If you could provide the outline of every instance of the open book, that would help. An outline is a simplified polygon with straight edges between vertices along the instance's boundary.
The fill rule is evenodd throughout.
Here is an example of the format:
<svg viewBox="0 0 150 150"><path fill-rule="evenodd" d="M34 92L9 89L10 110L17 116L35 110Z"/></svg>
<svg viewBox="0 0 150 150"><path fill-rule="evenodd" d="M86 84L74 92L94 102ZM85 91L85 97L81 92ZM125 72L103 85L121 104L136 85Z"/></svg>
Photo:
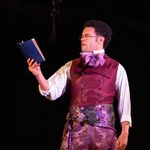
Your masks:
<svg viewBox="0 0 150 150"><path fill-rule="evenodd" d="M45 62L45 58L39 46L34 38L31 39L26 41L18 42L17 45L19 49L20 49L23 55L24 55L26 59L30 58L33 59L39 63L43 62L44 60Z"/></svg>

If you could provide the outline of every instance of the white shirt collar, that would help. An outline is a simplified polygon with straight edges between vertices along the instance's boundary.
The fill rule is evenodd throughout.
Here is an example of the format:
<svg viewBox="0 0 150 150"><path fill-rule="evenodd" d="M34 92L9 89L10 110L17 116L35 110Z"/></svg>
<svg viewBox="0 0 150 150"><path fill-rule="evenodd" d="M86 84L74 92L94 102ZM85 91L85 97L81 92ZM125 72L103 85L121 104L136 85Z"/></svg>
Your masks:
<svg viewBox="0 0 150 150"><path fill-rule="evenodd" d="M103 53L105 53L105 50L103 49L99 49L101 50L97 50L93 51L94 54Z"/></svg>

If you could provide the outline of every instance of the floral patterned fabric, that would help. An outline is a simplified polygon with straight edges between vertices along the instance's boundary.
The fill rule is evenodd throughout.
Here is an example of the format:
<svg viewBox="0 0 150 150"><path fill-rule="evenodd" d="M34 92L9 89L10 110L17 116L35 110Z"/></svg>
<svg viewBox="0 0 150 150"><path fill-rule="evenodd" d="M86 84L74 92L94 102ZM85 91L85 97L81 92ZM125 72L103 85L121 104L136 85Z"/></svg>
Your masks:
<svg viewBox="0 0 150 150"><path fill-rule="evenodd" d="M101 105L85 107L76 107L74 106L70 107L70 111L67 115L67 122L64 128L64 130L62 140L61 150L81 150L79 149L86 150L113 150L114 145L116 141L116 130L114 129L115 123L115 119L114 112L112 104L103 104Z"/></svg>

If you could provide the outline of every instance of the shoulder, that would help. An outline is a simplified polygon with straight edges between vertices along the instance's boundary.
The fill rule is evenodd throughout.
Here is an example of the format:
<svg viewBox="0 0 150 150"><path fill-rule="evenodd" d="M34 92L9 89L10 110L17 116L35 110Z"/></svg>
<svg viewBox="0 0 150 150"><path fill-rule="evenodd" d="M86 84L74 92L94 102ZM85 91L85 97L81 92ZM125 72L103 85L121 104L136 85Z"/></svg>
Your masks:
<svg viewBox="0 0 150 150"><path fill-rule="evenodd" d="M118 73L125 74L126 74L126 71L124 67L120 62L109 56L105 54L106 56L105 55L106 59L110 59L108 60L113 63L113 65L114 63L116 67L117 65L118 70L117 68L118 72Z"/></svg>
<svg viewBox="0 0 150 150"><path fill-rule="evenodd" d="M120 63L116 60L105 54L106 65L108 66L117 68Z"/></svg>
<svg viewBox="0 0 150 150"><path fill-rule="evenodd" d="M106 54L105 55L105 59L107 59L112 62L120 64L119 63L119 61L118 61Z"/></svg>
<svg viewBox="0 0 150 150"><path fill-rule="evenodd" d="M65 67L69 67L74 64L78 63L80 60L80 58L77 58L70 60L65 63L64 66Z"/></svg>

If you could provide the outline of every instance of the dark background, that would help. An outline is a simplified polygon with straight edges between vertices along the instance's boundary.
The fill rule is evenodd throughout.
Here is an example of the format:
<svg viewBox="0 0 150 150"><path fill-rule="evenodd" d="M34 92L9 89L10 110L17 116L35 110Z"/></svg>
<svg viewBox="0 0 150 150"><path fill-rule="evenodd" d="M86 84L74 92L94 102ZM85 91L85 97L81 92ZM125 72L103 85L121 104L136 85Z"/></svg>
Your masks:
<svg viewBox="0 0 150 150"><path fill-rule="evenodd" d="M148 141L149 133L149 118L148 114L149 106L148 107L149 99L149 51L150 17L149 1L137 0L139 1L129 0L116 2L109 0L102 1L98 0L86 1L88 0L23 0L0 0L1 34L1 71L2 81L4 84L2 92L3 101L5 101L7 106L2 115L6 114L7 128L4 130L7 143L4 147L11 150L43 149L41 150L59 150L62 132L65 121L65 116L68 109L68 95L66 94L54 102L50 102L39 94L37 81L35 79L28 70L25 58L16 47L16 43L23 40L27 40L33 37L37 40L47 60L41 65L44 75L47 78L66 62L73 58L79 56L80 46L80 42L78 38L80 36L82 24L88 19L100 19L105 21L112 27L113 33L113 38L111 43L106 52L109 55L120 62L126 69L129 79L131 94L133 127L130 130L129 143L127 149L131 150L137 148L143 150L150 146Z"/></svg>

